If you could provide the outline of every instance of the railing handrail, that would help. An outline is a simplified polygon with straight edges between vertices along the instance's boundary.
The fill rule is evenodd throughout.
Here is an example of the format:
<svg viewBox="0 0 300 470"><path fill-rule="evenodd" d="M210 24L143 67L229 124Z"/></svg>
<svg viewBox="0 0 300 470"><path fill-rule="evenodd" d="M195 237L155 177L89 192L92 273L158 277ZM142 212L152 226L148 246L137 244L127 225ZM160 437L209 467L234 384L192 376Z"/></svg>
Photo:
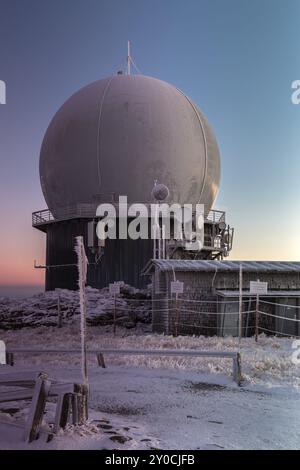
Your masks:
<svg viewBox="0 0 300 470"><path fill-rule="evenodd" d="M216 209L211 209L208 214L206 218L208 220L215 222L215 223L220 222L225 222L225 211L215 210Z"/></svg>
<svg viewBox="0 0 300 470"><path fill-rule="evenodd" d="M78 217L95 217L97 208L99 204L97 203L79 203L81 204L70 205L58 210L59 213L59 217L54 217L50 209L45 209L33 212L32 215L32 225L35 226L52 222L62 220L70 219ZM225 211L211 209L205 218L205 220L209 221L214 223L225 222ZM111 204L117 205L117 203L113 203Z"/></svg>

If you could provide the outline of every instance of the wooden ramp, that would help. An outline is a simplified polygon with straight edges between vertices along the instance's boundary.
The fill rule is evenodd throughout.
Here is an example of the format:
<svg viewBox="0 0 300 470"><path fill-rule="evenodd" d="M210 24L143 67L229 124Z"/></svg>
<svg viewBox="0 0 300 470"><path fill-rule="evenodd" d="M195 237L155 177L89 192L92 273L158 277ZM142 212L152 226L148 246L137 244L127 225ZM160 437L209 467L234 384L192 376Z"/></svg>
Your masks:
<svg viewBox="0 0 300 470"><path fill-rule="evenodd" d="M26 442L31 442L38 438L41 433L46 433L50 438L50 435L57 432L60 428L64 428L71 416L73 425L83 424L87 418L87 403L88 391L86 387L80 384L60 382L51 379L46 372L20 371L15 371L15 367L5 366L0 366L0 387L5 388L0 393L0 403L30 400L29 410L25 422L21 425L23 430L23 440ZM51 397L56 397L56 410L54 423L48 423L46 430L41 428L42 423L45 413L47 400ZM1 422L1 426L6 428L10 426L18 426L18 423L6 420Z"/></svg>

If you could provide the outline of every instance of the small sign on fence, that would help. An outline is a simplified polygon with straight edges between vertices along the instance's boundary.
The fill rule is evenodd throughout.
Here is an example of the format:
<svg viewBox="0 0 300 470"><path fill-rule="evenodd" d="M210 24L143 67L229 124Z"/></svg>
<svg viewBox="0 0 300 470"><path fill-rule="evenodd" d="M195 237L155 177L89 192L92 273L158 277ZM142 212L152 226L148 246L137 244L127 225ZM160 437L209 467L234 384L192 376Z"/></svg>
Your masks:
<svg viewBox="0 0 300 470"><path fill-rule="evenodd" d="M267 282L255 281L250 281L250 294L262 295L266 295L268 290L268 284Z"/></svg>
<svg viewBox="0 0 300 470"><path fill-rule="evenodd" d="M120 283L110 283L109 286L109 293L112 295L119 295L120 293Z"/></svg>
<svg viewBox="0 0 300 470"><path fill-rule="evenodd" d="M171 281L171 294L182 294L184 290L184 283L180 281Z"/></svg>

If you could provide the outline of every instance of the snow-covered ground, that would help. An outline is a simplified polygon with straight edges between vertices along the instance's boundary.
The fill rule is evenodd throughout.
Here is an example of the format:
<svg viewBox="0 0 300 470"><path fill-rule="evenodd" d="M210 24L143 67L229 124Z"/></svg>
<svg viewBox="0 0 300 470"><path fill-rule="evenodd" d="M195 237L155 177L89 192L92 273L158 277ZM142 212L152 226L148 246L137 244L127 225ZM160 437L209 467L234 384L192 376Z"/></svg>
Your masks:
<svg viewBox="0 0 300 470"><path fill-rule="evenodd" d="M58 299L59 301L63 325L69 325L76 321L80 312L78 291L74 291L65 289L43 292L26 298L10 297L0 297L0 323L1 329L19 329L27 327L50 326L56 326L58 322ZM116 299L116 314L117 324L130 329L136 326L137 323L146 324L151 322L151 305L150 292L146 290L138 290L131 286L125 284L121 286L121 293ZM86 293L88 322L93 325L107 325L112 324L114 315L114 299L109 293L109 288L95 289L88 286L85 288Z"/></svg>
<svg viewBox="0 0 300 470"><path fill-rule="evenodd" d="M109 356L105 358L107 369L98 368L94 357L89 358L89 376L91 388L90 411L90 422L84 429L75 429L71 427L48 443L37 441L26 448L46 448L50 449L69 448L97 449L106 448L132 449L136 448L187 449L300 449L300 367L292 362L292 340L261 335L257 343L251 338L244 338L241 343L242 369L244 380L242 387L238 387L232 380L232 365L229 359L193 358L161 358L144 356L116 357ZM237 338L173 337L150 334L139 334L137 330L118 329L116 338L111 334L111 327L88 327L88 348L111 347L120 348L195 348L205 350L238 350ZM76 323L60 329L49 327L0 332L0 337L8 346L34 348L79 348L78 327ZM16 356L16 366L47 371L52 377L80 382L80 358L62 354L50 356L45 354L33 357ZM8 436L0 426L0 448L20 448L21 444ZM1 414L12 420L16 420L20 414L16 409L20 405L11 403L1 407ZM11 409L9 413L4 413L4 407Z"/></svg>

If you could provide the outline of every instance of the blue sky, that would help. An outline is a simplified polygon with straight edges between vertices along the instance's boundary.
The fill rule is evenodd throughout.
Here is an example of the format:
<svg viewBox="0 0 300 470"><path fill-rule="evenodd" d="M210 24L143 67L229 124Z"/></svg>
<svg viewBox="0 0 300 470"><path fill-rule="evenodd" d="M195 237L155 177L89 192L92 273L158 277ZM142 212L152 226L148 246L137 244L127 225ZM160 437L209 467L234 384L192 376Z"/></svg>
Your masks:
<svg viewBox="0 0 300 470"><path fill-rule="evenodd" d="M300 107L291 104L291 82L300 78L300 0L67 0L0 0L0 78L7 83L7 105L0 105L0 217L0 284L42 282L42 274L32 269L33 259L43 262L45 241L42 235L31 228L31 212L46 207L39 184L38 165L39 151L44 132L57 109L72 93L88 83L115 73L125 63L127 40L131 40L133 57L143 74L160 78L176 85L194 100L207 116L215 132L220 147L222 163L222 178L216 208L226 209L228 221L235 226L235 245L231 259L300 259L299 231L300 195L299 179L300 169Z"/></svg>

